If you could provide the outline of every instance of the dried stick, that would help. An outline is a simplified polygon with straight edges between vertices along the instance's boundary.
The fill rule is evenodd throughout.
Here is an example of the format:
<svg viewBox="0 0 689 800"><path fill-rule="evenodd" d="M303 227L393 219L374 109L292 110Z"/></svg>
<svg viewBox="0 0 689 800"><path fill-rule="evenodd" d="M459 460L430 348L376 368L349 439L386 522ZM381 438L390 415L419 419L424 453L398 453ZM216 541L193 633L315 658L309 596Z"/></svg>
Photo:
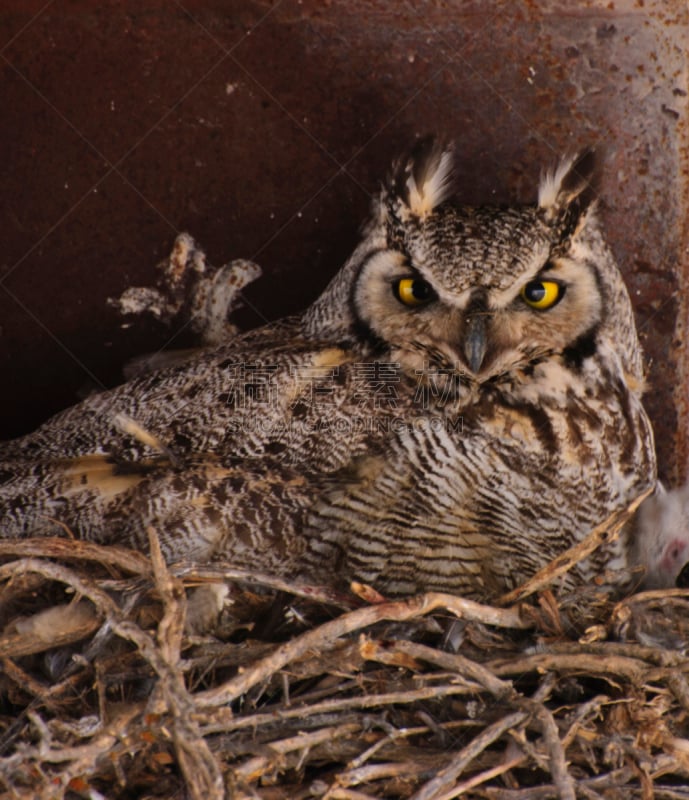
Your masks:
<svg viewBox="0 0 689 800"><path fill-rule="evenodd" d="M348 785L357 785L386 778L412 776L417 777L423 768L420 764L409 760L402 761L382 762L363 766L345 771L337 776L337 780Z"/></svg>
<svg viewBox="0 0 689 800"><path fill-rule="evenodd" d="M672 692L675 698L682 707L685 712L689 713L689 683L681 670L677 669L671 669L667 675L667 685Z"/></svg>
<svg viewBox="0 0 689 800"><path fill-rule="evenodd" d="M336 738L350 736L361 731L361 723L352 723L339 726L325 727L309 733L300 733L296 736L273 742L267 745L267 749L274 752L276 758L299 749L307 750L319 744L332 741ZM250 759L234 769L235 776L240 781L248 782L257 779L268 769L273 759L265 755L261 755Z"/></svg>
<svg viewBox="0 0 689 800"><path fill-rule="evenodd" d="M70 568L48 561L32 558L23 558L0 566L0 581L17 574L30 572L39 574L48 579L60 582L72 587L77 593L90 600L105 617L115 633L121 637L129 640L137 646L144 657L162 678L169 673L169 666L162 657L152 637L136 625L128 620L109 594Z"/></svg>
<svg viewBox="0 0 689 800"><path fill-rule="evenodd" d="M200 565L181 562L170 567L171 573L177 577L181 578L187 583L198 582L239 581L254 585L258 585L326 604L335 606L345 610L349 610L359 605L357 598L352 595L337 591L326 586L321 586L303 583L299 581L289 581L282 578L250 570L237 568L232 565L221 562L215 562L211 565Z"/></svg>
<svg viewBox="0 0 689 800"><path fill-rule="evenodd" d="M256 729L264 725L274 725L278 720L303 719L306 715L331 714L339 712L401 704L408 704L430 699L438 699L448 696L475 693L476 688L454 684L438 684L412 690L371 694L328 700L306 706L302 705L273 711L269 713L259 713L238 717L234 717L230 709L220 708L213 718L205 711L196 715L202 725L204 733L226 733L247 728ZM194 696L197 702L201 693Z"/></svg>
<svg viewBox="0 0 689 800"><path fill-rule="evenodd" d="M618 536L620 531L627 521L631 518L642 501L652 492L654 487L650 487L641 494L625 509L613 513L605 521L598 525L582 540L554 559L523 584L498 599L497 605L510 605L520 601L550 584L588 556L602 544L614 541Z"/></svg>
<svg viewBox="0 0 689 800"><path fill-rule="evenodd" d="M205 800L224 797L222 776L216 762L196 728L196 723L193 719L194 704L185 688L181 671L167 661L151 636L126 619L109 595L89 581L64 566L36 559L25 558L0 566L0 580L15 573L35 572L45 577L65 583L92 601L105 616L116 634L133 642L158 675L166 701L175 721L175 742L183 771L189 776L189 788L193 797ZM165 585L165 565L159 549L151 553L155 563L159 590L164 597L169 597L170 588ZM155 535L151 539L157 543Z"/></svg>
<svg viewBox="0 0 689 800"><path fill-rule="evenodd" d="M58 707L59 701L54 701L51 696L55 687L48 686L35 679L28 673L22 669L9 658L3 657L0 660L0 665L5 676L10 679L27 693L38 699L43 705L53 711Z"/></svg>
<svg viewBox="0 0 689 800"><path fill-rule="evenodd" d="M64 646L84 639L100 627L101 621L92 605L83 601L74 604L54 606L31 616L14 621L6 632L0 635L0 653L7 657L16 658L42 652L52 648Z"/></svg>
<svg viewBox="0 0 689 800"><path fill-rule="evenodd" d="M172 718L172 730L176 753L190 793L194 800L223 800L225 794L221 768L199 730L198 723L193 719L194 703L186 688L179 664L186 606L186 597L181 580L171 577L164 560L156 532L149 527L148 536L155 583L164 605L164 614L157 631L159 654L168 667L164 674L160 674L162 691Z"/></svg>
<svg viewBox="0 0 689 800"><path fill-rule="evenodd" d="M586 718L590 718L599 715L603 706L611 702L610 698L605 695L598 695L578 706L571 721L570 726L568 730L562 739L563 745L566 748L573 742Z"/></svg>
<svg viewBox="0 0 689 800"><path fill-rule="evenodd" d="M649 590L636 593L625 598L618 603L613 612L614 617L619 614L619 609L625 606L655 601L654 600L665 602L671 599L685 599L689 598L689 589L685 588L665 588L661 589Z"/></svg>
<svg viewBox="0 0 689 800"><path fill-rule="evenodd" d="M341 787L336 787L326 793L323 797L323 800L377 800L374 796L362 792Z"/></svg>
<svg viewBox="0 0 689 800"><path fill-rule="evenodd" d="M425 645L403 640L398 640L385 650L391 649L438 666L446 670L460 673L465 677L477 683L498 699L504 700L511 697L515 694L512 684L496 677L494 673L482 665L458 654L448 653ZM368 641L366 649L363 653L366 659L374 660L379 647L378 642Z"/></svg>
<svg viewBox="0 0 689 800"><path fill-rule="evenodd" d="M277 648L274 652L258 662L252 667L224 684L196 695L196 701L201 706L216 706L230 703L259 683L311 650L321 651L328 648L337 639L359 629L367 627L381 621L404 621L428 614L439 608L443 608L462 618L477 620L489 624L512 628L526 628L526 624L515 609L498 609L461 598L441 593L429 593L407 600L380 604L352 611L303 634Z"/></svg>
<svg viewBox="0 0 689 800"><path fill-rule="evenodd" d="M465 724L463 720L441 723L435 722L412 728L394 728L348 763L348 770L355 770L362 766L378 752L382 749L396 744L402 740L432 731L437 734L446 734L447 730L457 727L461 727ZM430 717L422 712L417 712L416 717L424 716ZM342 780L342 775L347 773L341 773L338 779Z"/></svg>
<svg viewBox="0 0 689 800"><path fill-rule="evenodd" d="M616 678L623 678L633 685L641 685L650 667L642 661L626 657L608 656L592 653L582 653L560 654L539 653L506 661L490 662L484 666L499 676L519 674L552 670L563 674L572 673L591 676L612 676Z"/></svg>
<svg viewBox="0 0 689 800"><path fill-rule="evenodd" d="M0 566L0 581L26 573L36 573L50 580L56 581L70 586L79 594L91 600L100 612L115 624L120 622L120 611L111 597L91 581L83 577L70 568L42 559L28 557L16 560Z"/></svg>
<svg viewBox="0 0 689 800"><path fill-rule="evenodd" d="M438 800L451 800L464 794L472 789L521 765L526 761L526 756L522 754L518 754L504 761L489 769L475 775L463 782L458 784L447 792L436 799Z"/></svg>
<svg viewBox="0 0 689 800"><path fill-rule="evenodd" d="M510 729L526 721L529 716L525 711L518 711L504 717L486 728L465 747L454 756L448 765L437 773L432 779L427 782L412 796L411 800L438 800L452 785L468 765L489 746Z"/></svg>
<svg viewBox="0 0 689 800"><path fill-rule="evenodd" d="M118 567L132 574L147 576L151 575L151 564L145 556L135 551L113 545L104 546L81 540L56 537L37 537L25 539L0 539L0 556L10 555L15 556L72 560L85 560Z"/></svg>
<svg viewBox="0 0 689 800"><path fill-rule="evenodd" d="M29 749L22 748L15 754L0 761L0 775L9 776L14 769L20 769L24 772L27 761L34 760L39 763L31 766L37 775L41 775L40 763L61 764L60 773L53 773L49 778L43 773L44 783L50 782L48 787L44 785L44 792L38 795L33 791L24 797L63 797L71 781L93 772L99 762L110 763L114 750L127 738L128 724L137 713L136 709L128 709L116 715L106 726L99 725L90 741L86 744L69 747L54 742L47 725L43 721L38 714L29 710L27 714L39 736L39 743ZM127 752L130 757L134 757L140 745L135 741L130 739L127 743ZM16 797L15 792L11 791L9 796Z"/></svg>
<svg viewBox="0 0 689 800"><path fill-rule="evenodd" d="M552 714L543 704L527 700L528 707L533 708L534 715L539 720L548 751L550 771L558 791L560 800L576 800L576 791L574 781L567 768L567 763L564 750L555 719Z"/></svg>
<svg viewBox="0 0 689 800"><path fill-rule="evenodd" d="M42 761L57 764L71 762L69 770L72 776L77 775L91 771L97 759L102 756L106 756L125 736L127 726L137 714L137 707L122 710L111 722L97 731L89 743L70 747L60 746L53 746L45 728L45 724L35 712L29 712L29 716L32 722L39 730L43 739L38 748L38 755Z"/></svg>
<svg viewBox="0 0 689 800"><path fill-rule="evenodd" d="M173 667L177 667L179 663L186 610L186 596L182 582L171 576L168 570L162 554L158 537L153 529L149 528L148 533L154 582L163 603L164 613L158 626L156 638L163 658Z"/></svg>

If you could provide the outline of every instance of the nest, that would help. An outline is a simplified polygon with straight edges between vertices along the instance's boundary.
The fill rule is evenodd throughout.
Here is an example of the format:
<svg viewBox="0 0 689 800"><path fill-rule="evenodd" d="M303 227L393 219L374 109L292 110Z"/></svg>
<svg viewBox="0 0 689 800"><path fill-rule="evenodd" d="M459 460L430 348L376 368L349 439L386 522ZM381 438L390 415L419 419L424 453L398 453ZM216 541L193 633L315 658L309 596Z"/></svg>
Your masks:
<svg viewBox="0 0 689 800"><path fill-rule="evenodd" d="M165 565L151 530L151 556L64 538L0 542L1 618L7 623L0 638L0 787L15 798L226 798L365 800L371 798L530 800L589 798L689 798L689 659L689 591L675 589L622 596L612 581L556 594L557 577L582 555L579 548L494 607L438 592L390 602L363 585L346 595L216 566ZM606 535L603 527L587 540L589 548Z"/></svg>

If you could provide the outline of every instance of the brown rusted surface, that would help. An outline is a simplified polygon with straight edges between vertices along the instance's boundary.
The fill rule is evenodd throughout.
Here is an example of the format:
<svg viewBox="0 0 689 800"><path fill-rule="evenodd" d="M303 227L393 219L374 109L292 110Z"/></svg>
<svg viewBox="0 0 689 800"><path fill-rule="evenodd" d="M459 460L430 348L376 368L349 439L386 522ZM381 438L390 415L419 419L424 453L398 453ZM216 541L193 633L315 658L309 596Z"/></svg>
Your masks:
<svg viewBox="0 0 689 800"><path fill-rule="evenodd" d="M673 482L685 476L689 407L685 345L689 303L683 295L687 268L687 83L689 16L684 0L569 3L540 0L400 3L380 0L252 2L248 0L110 1L56 0L52 3L5 0L0 16L2 128L0 299L0 437L20 434L75 400L84 388L116 383L126 358L168 345L188 345L190 337L140 320L128 329L106 301L129 287L154 283L156 262L166 256L178 231L189 230L217 265L238 257L256 260L265 276L249 287L239 321L247 327L295 311L313 299L350 251L374 190L392 158L417 134L439 131L459 141L462 198L470 203L534 199L541 166L586 143L601 149L603 212L612 246L627 276L649 365L649 404L656 427L662 475Z"/></svg>

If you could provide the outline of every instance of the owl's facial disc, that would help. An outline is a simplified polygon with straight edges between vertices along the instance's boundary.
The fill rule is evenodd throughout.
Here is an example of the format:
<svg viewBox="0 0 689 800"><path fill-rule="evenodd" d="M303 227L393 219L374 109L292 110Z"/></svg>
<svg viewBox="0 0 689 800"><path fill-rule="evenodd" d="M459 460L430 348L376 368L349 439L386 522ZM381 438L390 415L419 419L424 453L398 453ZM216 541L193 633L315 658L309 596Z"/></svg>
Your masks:
<svg viewBox="0 0 689 800"><path fill-rule="evenodd" d="M384 249L372 254L362 265L354 288L353 299L358 319L372 335L371 340L388 348L390 359L398 363L412 377L429 368L454 371L460 381L482 383L566 350L582 336L591 334L600 321L602 312L601 294L597 286L594 268L583 260L565 256L551 260L540 251L519 269L503 272L503 285L496 288L487 285L483 272L467 270L464 281L457 280L450 286L444 276L426 264L413 265L407 256L397 251Z"/></svg>
<svg viewBox="0 0 689 800"><path fill-rule="evenodd" d="M489 344L489 324L484 293L474 299L469 291L465 292L458 305L440 297L432 283L432 276L425 277L410 265L403 254L389 249L374 254L363 265L356 284L353 299L358 318L377 340L388 345L391 359L399 362L403 369L413 375L431 366L455 370L466 376L479 372ZM471 321L466 325L467 311L471 313Z"/></svg>

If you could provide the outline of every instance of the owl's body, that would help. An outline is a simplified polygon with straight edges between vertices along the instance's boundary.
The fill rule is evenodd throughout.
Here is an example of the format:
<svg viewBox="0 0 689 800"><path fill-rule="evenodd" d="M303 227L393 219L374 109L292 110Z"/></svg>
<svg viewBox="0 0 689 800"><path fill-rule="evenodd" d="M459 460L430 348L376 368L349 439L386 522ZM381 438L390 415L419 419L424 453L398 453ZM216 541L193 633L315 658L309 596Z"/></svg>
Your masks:
<svg viewBox="0 0 689 800"><path fill-rule="evenodd" d="M329 583L357 578L390 595L439 588L486 599L514 586L655 482L655 460L650 425L641 404L642 362L628 294L599 230L591 204L589 155L564 164L540 185L539 205L508 209L456 207L448 202L452 152L427 145L399 166L381 194L361 244L321 297L301 316L248 333L180 365L142 377L63 412L29 436L0 447L0 530L4 536L59 533L63 522L83 538L146 547L148 526L158 530L167 559L225 560L242 567ZM623 567L627 555L621 548L582 565L579 577L588 578L604 556Z"/></svg>

